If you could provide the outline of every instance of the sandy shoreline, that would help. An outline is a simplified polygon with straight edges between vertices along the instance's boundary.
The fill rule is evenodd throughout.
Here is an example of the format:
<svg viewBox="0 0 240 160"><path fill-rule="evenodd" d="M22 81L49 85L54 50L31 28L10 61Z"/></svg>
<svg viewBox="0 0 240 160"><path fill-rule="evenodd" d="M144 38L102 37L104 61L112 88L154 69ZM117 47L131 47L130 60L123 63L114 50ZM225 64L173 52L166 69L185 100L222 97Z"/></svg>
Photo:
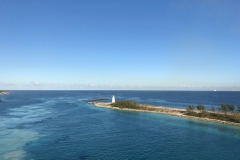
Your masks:
<svg viewBox="0 0 240 160"><path fill-rule="evenodd" d="M0 93L1 94L9 94L9 92L3 91L1 92Z"/></svg>
<svg viewBox="0 0 240 160"><path fill-rule="evenodd" d="M152 113L163 114L185 118L197 120L208 122L218 123L223 124L233 125L236 126L240 126L240 123L237 123L225 121L214 119L205 118L199 117L189 116L184 114L186 111L186 109L169 108L160 106L156 106L145 104L141 104L141 106L146 107L150 110L136 109L132 109L122 108L114 107L110 106L110 103L96 102L94 102L93 105L97 107L103 108L107 108L117 110L133 111L138 112L147 112Z"/></svg>

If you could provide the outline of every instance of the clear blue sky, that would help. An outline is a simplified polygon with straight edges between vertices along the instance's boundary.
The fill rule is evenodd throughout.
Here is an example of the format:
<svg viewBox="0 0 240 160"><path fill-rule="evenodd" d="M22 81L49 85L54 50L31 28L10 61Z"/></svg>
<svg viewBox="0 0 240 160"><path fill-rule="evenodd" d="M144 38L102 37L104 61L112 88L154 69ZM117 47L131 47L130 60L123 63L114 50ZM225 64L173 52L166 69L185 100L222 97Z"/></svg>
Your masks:
<svg viewBox="0 0 240 160"><path fill-rule="evenodd" d="M240 90L240 0L235 0L107 0L41 0L37 1L29 0L0 0L0 89L129 89L184 90Z"/></svg>

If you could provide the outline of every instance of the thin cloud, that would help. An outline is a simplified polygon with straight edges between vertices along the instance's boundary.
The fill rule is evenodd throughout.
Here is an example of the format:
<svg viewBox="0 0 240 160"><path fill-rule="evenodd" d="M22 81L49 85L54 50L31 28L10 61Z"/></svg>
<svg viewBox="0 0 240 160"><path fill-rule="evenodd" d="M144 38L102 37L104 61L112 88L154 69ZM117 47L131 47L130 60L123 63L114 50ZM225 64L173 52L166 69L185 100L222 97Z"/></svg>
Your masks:
<svg viewBox="0 0 240 160"><path fill-rule="evenodd" d="M17 86L17 84L10 82L0 82L0 86Z"/></svg>
<svg viewBox="0 0 240 160"><path fill-rule="evenodd" d="M35 81L31 82L31 85L38 86L40 86L44 84L37 82L39 81Z"/></svg>

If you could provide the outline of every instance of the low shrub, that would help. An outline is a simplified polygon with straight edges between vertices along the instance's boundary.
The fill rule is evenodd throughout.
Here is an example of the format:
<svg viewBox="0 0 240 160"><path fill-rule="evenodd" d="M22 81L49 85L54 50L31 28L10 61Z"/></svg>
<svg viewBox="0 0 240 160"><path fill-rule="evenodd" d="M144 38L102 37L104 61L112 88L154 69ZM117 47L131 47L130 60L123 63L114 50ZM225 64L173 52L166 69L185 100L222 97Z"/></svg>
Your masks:
<svg viewBox="0 0 240 160"><path fill-rule="evenodd" d="M126 108L133 109L139 109L140 107L140 106L137 102L128 100L123 100L119 101L115 101L117 102L111 104L112 107Z"/></svg>

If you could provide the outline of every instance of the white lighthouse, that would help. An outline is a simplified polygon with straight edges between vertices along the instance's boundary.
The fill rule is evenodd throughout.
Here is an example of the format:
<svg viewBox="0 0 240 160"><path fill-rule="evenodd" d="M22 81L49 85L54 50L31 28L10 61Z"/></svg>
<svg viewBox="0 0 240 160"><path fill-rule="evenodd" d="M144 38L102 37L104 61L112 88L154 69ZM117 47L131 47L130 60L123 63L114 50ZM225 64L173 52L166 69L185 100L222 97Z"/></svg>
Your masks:
<svg viewBox="0 0 240 160"><path fill-rule="evenodd" d="M112 103L115 103L115 96L113 94L112 99Z"/></svg>

